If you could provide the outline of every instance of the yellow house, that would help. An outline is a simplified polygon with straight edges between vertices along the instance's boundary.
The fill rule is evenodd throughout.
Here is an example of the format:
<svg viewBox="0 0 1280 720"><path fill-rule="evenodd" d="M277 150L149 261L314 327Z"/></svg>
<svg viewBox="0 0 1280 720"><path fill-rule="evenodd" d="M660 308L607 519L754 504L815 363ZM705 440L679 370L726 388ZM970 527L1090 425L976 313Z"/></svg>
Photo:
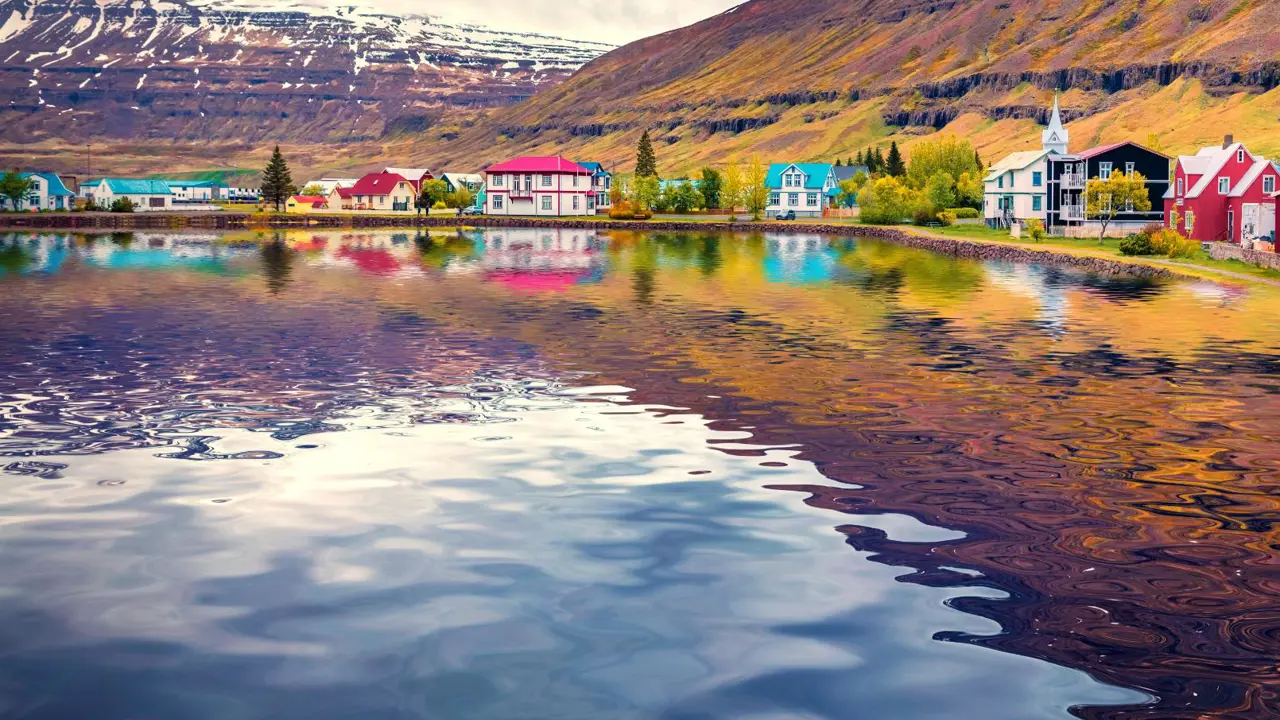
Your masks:
<svg viewBox="0 0 1280 720"><path fill-rule="evenodd" d="M286 202L286 212L293 213L307 213L327 210L327 199L322 196L308 196L296 195L290 197Z"/></svg>

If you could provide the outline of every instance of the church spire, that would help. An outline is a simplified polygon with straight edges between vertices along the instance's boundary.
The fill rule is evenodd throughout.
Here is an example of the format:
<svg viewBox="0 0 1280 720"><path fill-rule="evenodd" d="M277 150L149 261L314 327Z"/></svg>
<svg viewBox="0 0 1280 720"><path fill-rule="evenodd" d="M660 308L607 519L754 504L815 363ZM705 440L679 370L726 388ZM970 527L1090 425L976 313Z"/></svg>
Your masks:
<svg viewBox="0 0 1280 720"><path fill-rule="evenodd" d="M1052 151L1063 155L1067 154L1069 135L1062 123L1059 108L1058 97L1056 92L1050 121L1047 128L1042 133L1042 146L1044 150Z"/></svg>

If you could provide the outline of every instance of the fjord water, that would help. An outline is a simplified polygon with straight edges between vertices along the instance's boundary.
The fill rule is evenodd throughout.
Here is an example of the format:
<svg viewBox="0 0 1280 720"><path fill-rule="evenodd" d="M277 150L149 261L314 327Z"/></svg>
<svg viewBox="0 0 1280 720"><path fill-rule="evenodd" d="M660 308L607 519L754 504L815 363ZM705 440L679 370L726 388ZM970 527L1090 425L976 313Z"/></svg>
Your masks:
<svg viewBox="0 0 1280 720"><path fill-rule="evenodd" d="M857 238L506 230L396 233L5 235L0 250L5 319L0 334L0 710L4 718L979 718L1266 717L1278 711L1275 666L1280 630L1275 524L1280 517L1280 294L1268 287L1094 276L1048 267L970 262Z"/></svg>

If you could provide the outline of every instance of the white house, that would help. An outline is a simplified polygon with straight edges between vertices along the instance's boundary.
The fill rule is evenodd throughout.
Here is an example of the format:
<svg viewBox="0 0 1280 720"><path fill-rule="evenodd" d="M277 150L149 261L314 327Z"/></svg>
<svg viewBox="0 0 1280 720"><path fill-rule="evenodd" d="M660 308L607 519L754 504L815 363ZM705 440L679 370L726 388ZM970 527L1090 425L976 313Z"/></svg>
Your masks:
<svg viewBox="0 0 1280 720"><path fill-rule="evenodd" d="M987 225L994 228L1008 228L1014 222L1023 223L1030 219L1039 219L1043 224L1047 221L1049 189L1049 159L1051 155L1064 155L1068 153L1069 133L1062 124L1056 96L1049 125L1042 133L1042 148L1038 150L1015 152L992 165L984 179L984 217Z"/></svg>
<svg viewBox="0 0 1280 720"><path fill-rule="evenodd" d="M163 181L168 185L173 194L173 201L179 203L207 203L213 200L222 198L223 187L218 182L203 180L167 180Z"/></svg>
<svg viewBox="0 0 1280 720"><path fill-rule="evenodd" d="M766 210L769 216L794 210L796 217L821 217L824 209L831 204L840 191L832 165L825 163L770 164L765 184L769 191L768 202Z"/></svg>
<svg viewBox="0 0 1280 720"><path fill-rule="evenodd" d="M42 173L20 173L19 176L32 181L32 188L25 203L16 209L25 210L57 210L70 209L74 203L74 194L66 188L61 179L54 173L44 172Z"/></svg>
<svg viewBox="0 0 1280 720"><path fill-rule="evenodd" d="M327 197L332 195L337 187L350 188L355 186L359 179L355 178L323 177L318 180L311 180L299 186L300 189L313 186L317 186L321 188L321 192L316 194L322 195Z"/></svg>
<svg viewBox="0 0 1280 720"><path fill-rule="evenodd" d="M80 189L81 197L102 207L109 207L116 199L125 198L131 199L135 211L161 211L173 209L173 194L167 183L162 180L141 180L114 178L102 178L82 184Z"/></svg>
<svg viewBox="0 0 1280 720"><path fill-rule="evenodd" d="M486 168L485 213L493 215L547 216L567 216L595 214L595 195L592 185L592 171L578 164L560 157L523 156Z"/></svg>

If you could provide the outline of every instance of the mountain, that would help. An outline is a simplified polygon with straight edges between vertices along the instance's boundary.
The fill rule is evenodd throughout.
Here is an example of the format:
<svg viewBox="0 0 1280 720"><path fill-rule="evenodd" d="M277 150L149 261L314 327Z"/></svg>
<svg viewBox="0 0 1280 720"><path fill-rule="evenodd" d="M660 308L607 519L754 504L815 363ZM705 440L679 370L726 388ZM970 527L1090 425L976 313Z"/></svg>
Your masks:
<svg viewBox="0 0 1280 720"><path fill-rule="evenodd" d="M447 117L454 131L481 110L513 104L562 81L583 64L613 46L539 35L501 32L473 26L443 24L425 16L398 17L350 8L327 8L302 5L271 9L213 0L0 0L0 89L10 102L1 107L0 140L10 143L96 139L258 142L276 140L304 143L344 143L374 140L392 135L431 133Z"/></svg>
<svg viewBox="0 0 1280 720"><path fill-rule="evenodd" d="M1076 145L1131 137L1188 149L1232 130L1264 151L1280 152L1280 32L1276 32L1280 0L1042 0L1036 3L994 0L751 0L694 25L629 44L590 62L566 82L500 112L448 143L430 143L432 154L468 157L527 150L560 150L629 167L640 129L651 130L664 171L686 171L700 164L759 152L767 158L803 160L850 156L872 142L887 146L890 136L903 143L942 129L971 136L988 157L1039 142L1034 125L1045 120L1055 92L1060 91Z"/></svg>

